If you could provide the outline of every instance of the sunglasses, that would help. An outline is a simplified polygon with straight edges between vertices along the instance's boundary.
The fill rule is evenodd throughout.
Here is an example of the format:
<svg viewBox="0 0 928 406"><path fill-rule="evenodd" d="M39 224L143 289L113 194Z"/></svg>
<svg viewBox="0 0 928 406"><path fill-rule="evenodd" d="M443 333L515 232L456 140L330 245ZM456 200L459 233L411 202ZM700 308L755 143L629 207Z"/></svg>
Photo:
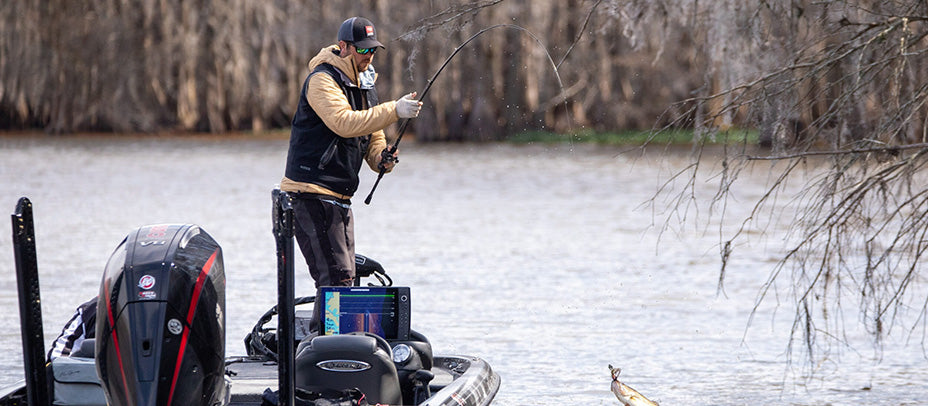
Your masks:
<svg viewBox="0 0 928 406"><path fill-rule="evenodd" d="M372 48L358 48L357 46L351 45L355 47L357 53L363 55L369 54L373 54L376 50L376 47Z"/></svg>

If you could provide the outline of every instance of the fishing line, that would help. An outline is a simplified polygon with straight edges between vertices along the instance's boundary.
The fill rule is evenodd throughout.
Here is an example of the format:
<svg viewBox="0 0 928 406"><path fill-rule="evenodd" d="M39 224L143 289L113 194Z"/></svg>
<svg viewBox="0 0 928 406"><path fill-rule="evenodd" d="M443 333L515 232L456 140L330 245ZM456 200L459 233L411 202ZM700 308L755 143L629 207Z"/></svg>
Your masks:
<svg viewBox="0 0 928 406"><path fill-rule="evenodd" d="M456 47L453 51L429 80L423 91L419 95L419 100L423 100L428 93L438 76L456 55L468 44L483 34L492 30L500 28L509 28L518 30L523 32L530 36L543 50L547 59L551 65L559 86L562 95L564 92L564 87L558 71L558 66L554 61L547 49L538 37L530 31L520 26L512 24L498 24L481 30ZM411 119L405 118L400 127L398 136L387 152L391 156L396 152L399 144ZM366 198L364 202L369 205L373 195L382 178L386 171L384 168L379 170L378 176L369 194ZM569 127L573 127L569 109L567 105L567 97L564 97L565 110Z"/></svg>

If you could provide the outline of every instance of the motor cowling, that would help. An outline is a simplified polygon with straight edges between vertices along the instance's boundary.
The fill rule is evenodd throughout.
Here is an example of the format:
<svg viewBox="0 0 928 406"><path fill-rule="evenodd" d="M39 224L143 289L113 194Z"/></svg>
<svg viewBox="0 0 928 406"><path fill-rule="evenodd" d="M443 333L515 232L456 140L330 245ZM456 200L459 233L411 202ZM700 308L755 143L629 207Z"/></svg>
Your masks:
<svg viewBox="0 0 928 406"><path fill-rule="evenodd" d="M97 369L109 406L214 405L222 402L228 391L224 376L225 334L225 279L221 248L211 236L197 225L144 225L128 235L111 256L106 266L99 294L95 352Z"/></svg>

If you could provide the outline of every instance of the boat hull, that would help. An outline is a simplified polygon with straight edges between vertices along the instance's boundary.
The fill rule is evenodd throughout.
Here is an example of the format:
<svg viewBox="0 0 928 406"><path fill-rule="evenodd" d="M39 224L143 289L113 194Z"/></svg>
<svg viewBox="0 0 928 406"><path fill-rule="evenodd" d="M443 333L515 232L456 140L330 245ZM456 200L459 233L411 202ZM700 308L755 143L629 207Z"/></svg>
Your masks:
<svg viewBox="0 0 928 406"><path fill-rule="evenodd" d="M435 377L430 384L432 396L419 405L423 406L481 406L490 404L499 390L501 379L484 360L476 357L447 355L434 357L433 373ZM261 406L266 391L276 391L278 383L277 365L270 362L242 357L227 358L227 370L229 374L230 395L224 404L228 406ZM55 398L56 406L105 406L105 398L93 365L93 358L61 358L52 368L59 364L59 374L52 373L57 394ZM4 388L0 388L0 406L27 406L24 380ZM79 397L65 395L69 393L81 393Z"/></svg>

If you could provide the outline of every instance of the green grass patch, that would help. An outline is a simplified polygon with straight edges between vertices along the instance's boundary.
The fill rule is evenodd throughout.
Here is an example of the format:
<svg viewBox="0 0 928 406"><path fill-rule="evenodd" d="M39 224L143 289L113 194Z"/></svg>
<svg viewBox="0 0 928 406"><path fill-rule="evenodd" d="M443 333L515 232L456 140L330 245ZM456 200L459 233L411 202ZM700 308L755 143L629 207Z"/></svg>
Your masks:
<svg viewBox="0 0 928 406"><path fill-rule="evenodd" d="M570 143L583 143L607 145L639 145L647 143L658 144L690 145L696 142L694 130L678 129L671 130L653 131L596 132L591 130L570 134L564 134L542 131L529 131L512 135L507 138L507 142L522 144L540 143L547 144ZM709 144L756 144L758 140L758 132L754 130L733 129L725 131L715 132L702 135L702 142Z"/></svg>

